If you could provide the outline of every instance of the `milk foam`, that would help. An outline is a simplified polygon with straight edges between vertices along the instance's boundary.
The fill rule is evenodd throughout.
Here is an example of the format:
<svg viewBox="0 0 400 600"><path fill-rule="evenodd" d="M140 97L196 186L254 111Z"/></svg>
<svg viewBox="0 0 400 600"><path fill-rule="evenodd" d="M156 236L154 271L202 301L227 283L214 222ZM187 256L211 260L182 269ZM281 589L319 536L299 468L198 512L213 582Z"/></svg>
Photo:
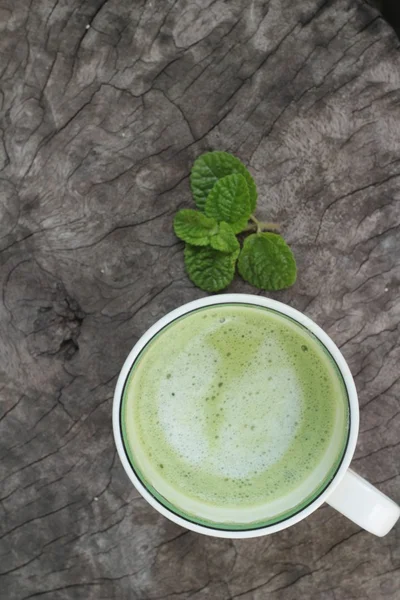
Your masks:
<svg viewBox="0 0 400 600"><path fill-rule="evenodd" d="M196 368L199 374L193 376L193 359L185 353L178 354L170 366L173 376L160 386L156 400L160 424L171 448L193 468L200 468L209 474L243 479L264 471L282 457L293 440L302 411L303 392L291 370L287 365L288 359L284 350L278 351L274 357L272 368L276 373L266 380L260 367L270 354L270 348L266 343L259 346L257 355L246 369L235 375L226 375L220 370L219 352L207 346L207 342L202 335L193 345L191 354L196 356ZM278 386L280 386L280 401L275 400Z"/></svg>

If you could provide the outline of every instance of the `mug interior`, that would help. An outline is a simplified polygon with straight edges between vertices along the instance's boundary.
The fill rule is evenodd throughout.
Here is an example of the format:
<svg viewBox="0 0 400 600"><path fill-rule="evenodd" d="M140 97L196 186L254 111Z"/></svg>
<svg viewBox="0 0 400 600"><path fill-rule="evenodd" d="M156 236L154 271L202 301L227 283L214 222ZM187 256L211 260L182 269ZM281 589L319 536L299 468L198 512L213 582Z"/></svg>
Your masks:
<svg viewBox="0 0 400 600"><path fill-rule="evenodd" d="M169 518L189 529L222 537L252 537L284 528L299 520L317 508L326 497L328 488L333 489L334 482L347 467L353 453L358 424L358 411L354 423L354 397L355 391L353 382L347 366L339 351L327 335L309 319L297 311L281 303L259 297L226 295L201 300L182 307L162 319L151 328L139 341L129 356L122 370L117 386L114 404L114 430L118 451L126 471L134 484L140 492L152 505ZM302 500L292 507L277 511L275 517L259 518L251 523L229 523L201 518L186 512L172 503L150 483L135 461L128 439L124 414L127 388L130 380L135 374L135 369L146 349L164 330L173 326L176 321L195 312L223 304L265 308L295 322L297 326L304 328L309 336L316 338L327 354L341 380L347 396L349 423L345 440L335 463L323 477L320 485L314 487L311 493L303 495Z"/></svg>

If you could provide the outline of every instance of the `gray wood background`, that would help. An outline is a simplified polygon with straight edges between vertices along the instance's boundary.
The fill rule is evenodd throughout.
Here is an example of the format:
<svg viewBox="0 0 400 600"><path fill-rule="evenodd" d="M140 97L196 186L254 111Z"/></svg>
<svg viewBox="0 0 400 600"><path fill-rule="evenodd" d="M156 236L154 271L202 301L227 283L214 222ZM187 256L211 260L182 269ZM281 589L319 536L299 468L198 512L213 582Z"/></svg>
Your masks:
<svg viewBox="0 0 400 600"><path fill-rule="evenodd" d="M0 340L0 597L5 600L198 600L399 599L400 582L400 527L383 539L373 537L326 506L292 529L257 540L227 541L198 536L173 525L148 506L131 486L115 454L111 428L112 393L121 364L136 340L154 321L176 306L204 295L184 274L182 250L170 227L176 209L191 205L187 174L195 157L209 148L236 152L250 167L260 190L259 217L280 222L298 260L299 278L293 289L272 295L303 311L326 329L344 353L355 376L361 403L361 431L353 467L399 502L400 498L399 266L400 244L400 58L398 38L373 8L360 0L83 0L0 0ZM238 278L228 291L252 293L253 289Z"/></svg>

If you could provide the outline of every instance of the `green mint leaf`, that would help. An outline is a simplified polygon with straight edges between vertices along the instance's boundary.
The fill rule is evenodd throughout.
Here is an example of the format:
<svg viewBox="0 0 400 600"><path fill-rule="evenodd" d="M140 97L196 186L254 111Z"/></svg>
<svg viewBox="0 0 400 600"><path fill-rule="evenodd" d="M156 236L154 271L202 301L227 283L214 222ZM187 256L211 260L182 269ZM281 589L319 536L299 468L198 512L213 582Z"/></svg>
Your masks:
<svg viewBox="0 0 400 600"><path fill-rule="evenodd" d="M188 209L181 209L176 215L174 219L174 229L176 236L186 242L196 246L206 246L210 244L210 237L215 234L218 234L219 228L218 224L213 218L209 218L199 211Z"/></svg>
<svg viewBox="0 0 400 600"><path fill-rule="evenodd" d="M235 234L230 225L223 221L219 225L218 229L218 233L211 236L210 241L212 248L221 252L227 253L231 253L236 251L240 248L239 243L237 239Z"/></svg>
<svg viewBox="0 0 400 600"><path fill-rule="evenodd" d="M225 152L215 151L204 154L197 158L192 168L190 182L193 195L197 206L200 210L204 210L207 197L218 180L228 175L236 173L243 175L247 183L249 194L249 204L250 214L255 210L257 199L257 192L255 183L250 173L241 161L237 157Z"/></svg>
<svg viewBox="0 0 400 600"><path fill-rule="evenodd" d="M188 275L191 280L195 285L204 290L210 292L216 292L221 290L228 286L233 279L235 271L235 266L239 251L238 250L230 254L223 253L208 247L200 248L187 244L184 252L185 264Z"/></svg>
<svg viewBox="0 0 400 600"><path fill-rule="evenodd" d="M238 262L238 269L241 276L252 285L265 290L279 290L290 286L296 281L296 263L292 251L280 235L272 233L257 233L249 236L245 241Z"/></svg>
<svg viewBox="0 0 400 600"><path fill-rule="evenodd" d="M245 178L239 174L233 174L221 178L213 187L207 198L205 206L205 214L219 221L224 221L230 224L235 234L238 233L244 229L249 219L251 212L249 202L249 193Z"/></svg>

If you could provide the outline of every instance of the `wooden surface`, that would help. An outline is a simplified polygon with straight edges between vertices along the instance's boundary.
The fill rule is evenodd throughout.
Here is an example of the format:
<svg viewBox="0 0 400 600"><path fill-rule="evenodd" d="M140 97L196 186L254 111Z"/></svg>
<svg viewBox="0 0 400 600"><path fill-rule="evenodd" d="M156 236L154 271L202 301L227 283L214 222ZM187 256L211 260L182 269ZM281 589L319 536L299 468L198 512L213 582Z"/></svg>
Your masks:
<svg viewBox="0 0 400 600"><path fill-rule="evenodd" d="M117 374L129 350L148 326L171 309L204 294L190 284L183 270L182 244L172 235L171 222L177 207L192 206L187 179L192 160L208 148L236 152L249 166L260 189L259 216L280 222L298 260L299 278L293 289L272 295L307 313L332 336L349 362L360 394L361 430L353 467L395 500L400 501L399 263L400 245L400 41L372 7L358 0L212 0L84 0L0 0L0 275L1 279L0 316L1 419L0 424L0 597L5 600L186 600L299 600L397 600L400 587L400 527L383 539L375 538L326 506L295 527L272 536L248 541L217 540L187 532L158 515L133 489L116 456L111 429L111 403ZM238 278L228 291L253 293L253 289Z"/></svg>

